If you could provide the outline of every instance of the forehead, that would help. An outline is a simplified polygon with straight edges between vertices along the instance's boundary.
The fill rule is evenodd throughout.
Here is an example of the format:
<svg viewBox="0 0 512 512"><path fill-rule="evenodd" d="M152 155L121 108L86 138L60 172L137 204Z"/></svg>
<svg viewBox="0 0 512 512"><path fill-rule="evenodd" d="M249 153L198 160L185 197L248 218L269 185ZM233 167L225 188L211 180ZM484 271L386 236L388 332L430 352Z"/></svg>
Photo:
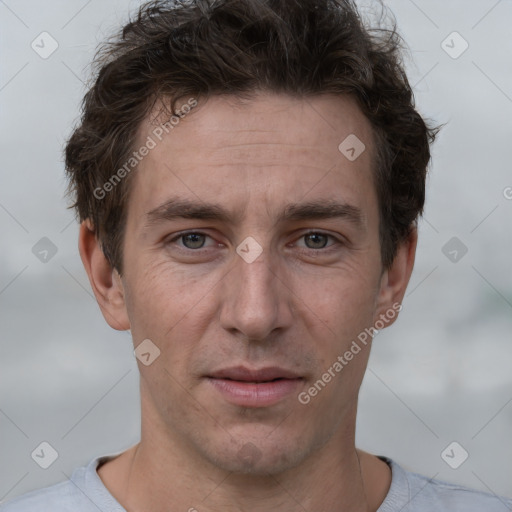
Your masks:
<svg viewBox="0 0 512 512"><path fill-rule="evenodd" d="M202 202L228 204L242 218L249 210L257 208L260 215L282 217L281 205L319 199L349 203L362 210L372 209L376 199L373 183L374 141L371 125L352 98L327 95L305 98L297 98L286 95L259 93L252 98L243 100L229 96L215 96L201 102L181 118L175 118L171 124L168 116L155 109L140 126L137 145L144 145L151 139L152 148L138 165L132 186L129 209L138 217L146 214L166 201L171 196ZM177 102L177 108L187 103L186 99Z"/></svg>

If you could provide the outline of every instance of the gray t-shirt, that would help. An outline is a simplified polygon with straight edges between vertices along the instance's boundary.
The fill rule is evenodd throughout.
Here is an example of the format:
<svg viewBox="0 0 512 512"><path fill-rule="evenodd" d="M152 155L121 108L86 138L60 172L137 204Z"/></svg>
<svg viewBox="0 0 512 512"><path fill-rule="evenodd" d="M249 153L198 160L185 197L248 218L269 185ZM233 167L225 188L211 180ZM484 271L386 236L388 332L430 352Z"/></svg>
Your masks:
<svg viewBox="0 0 512 512"><path fill-rule="evenodd" d="M390 466L392 471L392 481L387 495L377 512L512 512L512 500L434 479L406 470L388 457L378 456ZM99 464L110 459L116 455L108 455L94 459L87 465L74 470L69 480L52 486L30 492L4 504L0 504L0 512L127 512L108 491L99 477L96 470Z"/></svg>

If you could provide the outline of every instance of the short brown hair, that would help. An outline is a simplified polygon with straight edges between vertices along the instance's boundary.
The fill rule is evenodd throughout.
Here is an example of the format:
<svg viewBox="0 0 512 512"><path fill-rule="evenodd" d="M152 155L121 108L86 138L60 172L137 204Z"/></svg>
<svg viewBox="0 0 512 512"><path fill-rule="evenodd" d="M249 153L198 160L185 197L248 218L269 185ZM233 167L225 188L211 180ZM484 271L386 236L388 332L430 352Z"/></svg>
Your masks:
<svg viewBox="0 0 512 512"><path fill-rule="evenodd" d="M439 128L429 127L415 109L413 94L404 70L402 61L403 41L393 24L392 28L366 28L353 0L157 0L143 5L134 19L124 27L116 38L100 47L95 59L97 73L94 83L84 97L80 123L73 132L65 149L65 161L71 195L80 220L91 220L105 255L112 266L122 273L122 248L130 179L124 179L99 200L96 193L130 157L139 127L159 99L167 103L175 114L177 101L184 97L206 98L212 95L233 95L241 97L260 90L300 96L311 96L327 93L353 96L372 125L376 142L375 182L379 204L381 256L383 267L388 268L393 261L398 244L407 238L424 206L426 173L430 157L430 148Z"/></svg>

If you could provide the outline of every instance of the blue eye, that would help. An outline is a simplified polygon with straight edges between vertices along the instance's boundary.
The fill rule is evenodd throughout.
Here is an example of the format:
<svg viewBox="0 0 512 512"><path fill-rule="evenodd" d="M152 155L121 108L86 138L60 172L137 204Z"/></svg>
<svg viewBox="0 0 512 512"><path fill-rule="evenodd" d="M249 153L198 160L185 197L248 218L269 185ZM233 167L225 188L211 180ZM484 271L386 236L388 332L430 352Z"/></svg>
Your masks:
<svg viewBox="0 0 512 512"><path fill-rule="evenodd" d="M170 240L169 242L173 243L179 240L183 241L184 248L194 250L203 248L205 242L205 238L209 236L200 232L190 232L186 233L182 233Z"/></svg>
<svg viewBox="0 0 512 512"><path fill-rule="evenodd" d="M321 249L325 247L327 243L327 239L331 237L323 233L316 232L312 232L304 235L300 238L304 238L309 249ZM308 246L307 242L308 240L312 242L313 247Z"/></svg>
<svg viewBox="0 0 512 512"><path fill-rule="evenodd" d="M342 245L341 241L332 235L317 231L311 231L301 235L294 243L300 240L304 240L305 246L300 247L302 251L311 252L328 252L332 246L338 245ZM167 244L172 245L176 245L181 250L200 252L201 249L207 249L206 240L212 238L205 233L197 231L190 232L180 233L168 240ZM329 239L334 240L334 243L328 244ZM179 241L182 243L177 243Z"/></svg>
<svg viewBox="0 0 512 512"><path fill-rule="evenodd" d="M339 246L343 245L342 241L332 235L325 233L317 231L311 231L301 235L300 240L305 240L305 249L301 248L303 252L314 253L327 253L338 248L334 246ZM327 245L329 239L333 240L333 244Z"/></svg>
<svg viewBox="0 0 512 512"><path fill-rule="evenodd" d="M204 244L204 239L206 235L199 233L190 233L188 234L182 235L180 238L182 239L186 247L192 249L197 249L201 248ZM188 246L187 243L191 243L191 246Z"/></svg>

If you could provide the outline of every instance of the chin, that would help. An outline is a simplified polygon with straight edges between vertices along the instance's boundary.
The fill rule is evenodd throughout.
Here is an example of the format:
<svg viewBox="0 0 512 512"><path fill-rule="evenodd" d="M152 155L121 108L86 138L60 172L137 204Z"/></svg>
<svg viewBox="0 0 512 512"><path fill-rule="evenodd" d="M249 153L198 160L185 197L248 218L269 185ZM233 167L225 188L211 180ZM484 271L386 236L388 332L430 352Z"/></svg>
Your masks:
<svg viewBox="0 0 512 512"><path fill-rule="evenodd" d="M263 450L256 449L251 443L247 443L238 452L224 453L220 454L211 461L219 468L237 474L245 475L262 476L277 475L291 469L299 464L303 458L297 451L291 453L282 451L278 453L273 449L270 454L267 450ZM239 453L245 452L243 458Z"/></svg>
<svg viewBox="0 0 512 512"><path fill-rule="evenodd" d="M241 475L266 476L280 474L297 466L314 450L313 445L307 450L308 444L304 439L295 439L291 436L285 436L272 437L239 436L230 438L228 442L224 439L216 444L214 439L210 439L207 446L202 446L203 455L211 463L220 469Z"/></svg>

